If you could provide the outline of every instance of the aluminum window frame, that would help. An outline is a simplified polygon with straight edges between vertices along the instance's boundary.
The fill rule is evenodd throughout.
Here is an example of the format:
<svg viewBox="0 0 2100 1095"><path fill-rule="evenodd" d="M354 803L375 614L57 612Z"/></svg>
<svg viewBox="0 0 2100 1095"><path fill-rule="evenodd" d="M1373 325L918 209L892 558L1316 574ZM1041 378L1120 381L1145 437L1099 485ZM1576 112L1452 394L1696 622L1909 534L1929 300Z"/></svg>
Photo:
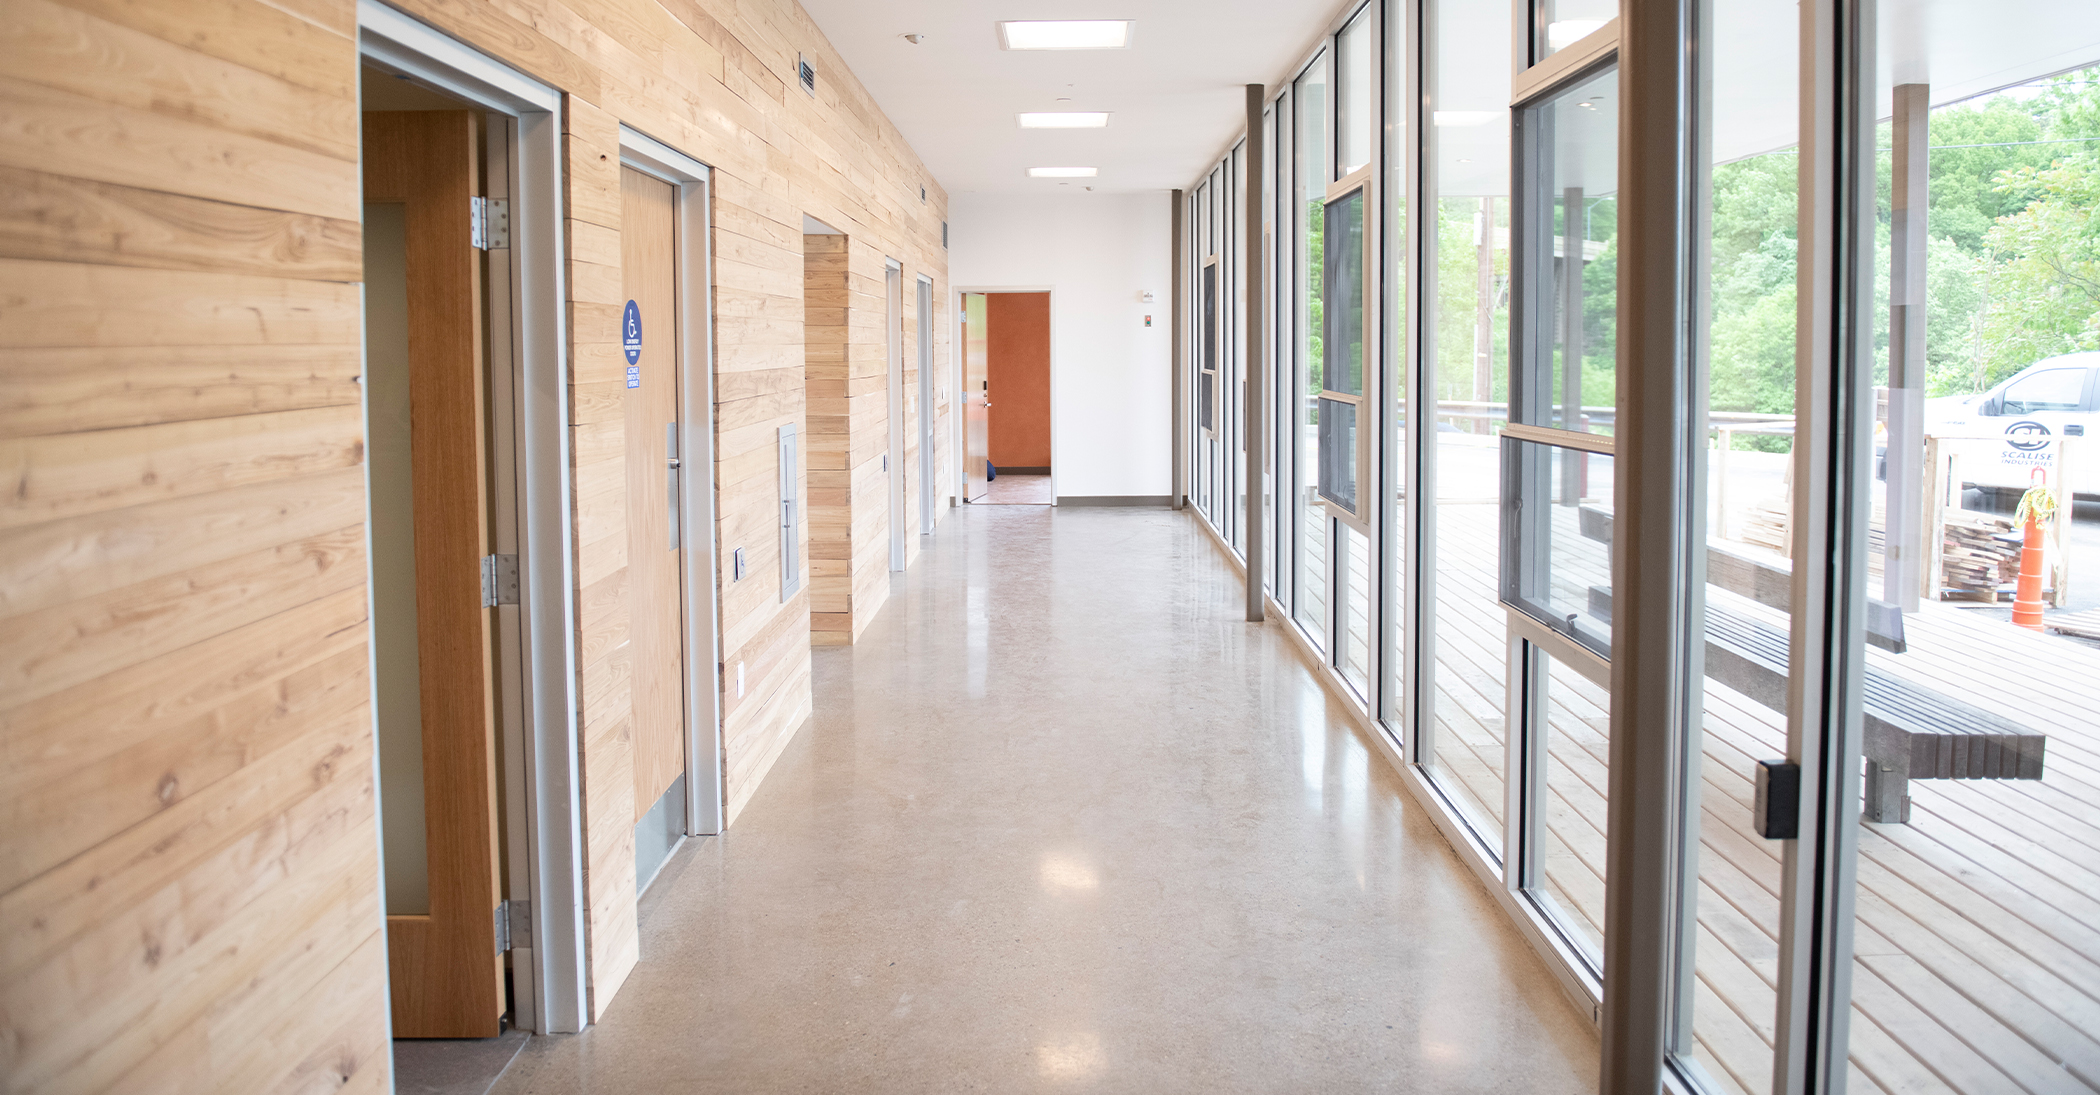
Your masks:
<svg viewBox="0 0 2100 1095"><path fill-rule="evenodd" d="M1355 507L1346 507L1326 491L1325 475L1321 477L1319 498L1328 515L1376 543L1368 504L1380 497L1372 448L1381 418L1376 412L1383 388L1379 381L1379 338L1382 286L1378 275L1378 240L1383 220L1378 209L1377 162L1373 162L1328 185L1322 205L1322 218L1338 204L1360 193L1363 212L1361 267L1363 308L1359 370L1362 392L1350 393L1333 387L1328 330L1322 330L1322 385L1318 400L1349 404L1355 407L1355 442L1353 446ZM1328 293L1333 287L1322 273L1323 322L1332 318ZM1323 260L1332 253L1332 241L1325 238L1323 225ZM1326 457L1325 443L1316 442L1317 460Z"/></svg>

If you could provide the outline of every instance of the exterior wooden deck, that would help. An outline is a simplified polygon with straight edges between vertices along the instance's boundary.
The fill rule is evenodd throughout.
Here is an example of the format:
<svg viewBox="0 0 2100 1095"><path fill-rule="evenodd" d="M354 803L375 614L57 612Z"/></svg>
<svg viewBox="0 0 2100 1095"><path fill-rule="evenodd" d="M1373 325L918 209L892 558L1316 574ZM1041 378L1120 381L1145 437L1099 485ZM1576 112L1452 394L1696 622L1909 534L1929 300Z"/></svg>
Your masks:
<svg viewBox="0 0 2100 1095"><path fill-rule="evenodd" d="M2100 671L2100 647L2021 630L1959 608L1930 604L1907 620L1910 648L1902 655L1869 649L1871 663L1898 676L1996 710L2049 736L2047 771L2041 781L1921 781L1913 783L1913 823L1862 826L1849 1089L1855 1092L2078 1092L2100 1090ZM1750 830L1753 763L1784 753L1784 716L1708 681L1702 787L1696 1030L1700 1059L1722 1089L1757 1093L1769 1090L1778 952L1780 848ZM1494 505L1444 505L1439 512L1436 768L1446 788L1493 834L1502 825L1505 632L1495 594ZM1601 688L1557 666L1551 674L1545 890L1575 937L1595 941L1603 909L1604 811L1608 769L1608 699ZM1783 627L1785 618L1733 598L1729 607Z"/></svg>

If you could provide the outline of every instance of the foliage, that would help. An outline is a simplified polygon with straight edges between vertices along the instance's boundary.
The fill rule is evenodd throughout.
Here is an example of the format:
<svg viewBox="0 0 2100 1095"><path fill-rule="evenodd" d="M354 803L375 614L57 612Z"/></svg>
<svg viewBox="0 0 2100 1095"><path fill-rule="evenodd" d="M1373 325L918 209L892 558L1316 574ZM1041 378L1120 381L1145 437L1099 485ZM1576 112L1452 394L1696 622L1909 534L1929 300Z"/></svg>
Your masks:
<svg viewBox="0 0 2100 1095"><path fill-rule="evenodd" d="M1979 392L2047 356L2100 346L2100 65L1933 110L1929 118L1925 385L1933 396ZM1717 166L1712 171L1705 365L1714 410L1789 415L1795 410L1795 302L1799 160L1793 148L1782 148ZM1434 206L1433 398L1442 401L1505 401L1509 396L1510 328L1509 199L1447 196ZM1609 196L1588 203L1586 237L1606 245L1584 268L1584 404L1609 405L1615 392L1616 201ZM1877 383L1886 378L1889 253L1891 240L1889 127L1883 124L1874 308ZM1311 350L1318 361L1319 202L1309 208ZM1737 445L1785 451L1784 436L1738 435ZM1476 366L1482 349L1488 360L1484 386Z"/></svg>
<svg viewBox="0 0 2100 1095"><path fill-rule="evenodd" d="M2100 214L2100 157L2087 154L2062 159L2048 169L2019 168L1999 173L1999 191L2035 195L2024 209L1999 219L1987 236L1992 251L2005 257L1991 269L1992 293L2001 303L1983 316L1981 344L1986 383L1994 383L2045 357L2072 351L2100 349Z"/></svg>
<svg viewBox="0 0 2100 1095"><path fill-rule="evenodd" d="M2100 75L2094 68L1934 110L1928 121L1929 158L1926 275L1926 389L1933 396L1979 392L2046 356L2100 346L2100 139ZM1714 409L1789 414L1794 410L1794 302L1797 160L1790 148L1715 167L1713 177L1709 373ZM1889 127L1882 125L1881 206L1876 248L1875 315L1887 318L1891 233ZM1874 335L1877 383L1887 382L1888 325L1883 321ZM1738 440L1739 444L1784 449L1783 437Z"/></svg>

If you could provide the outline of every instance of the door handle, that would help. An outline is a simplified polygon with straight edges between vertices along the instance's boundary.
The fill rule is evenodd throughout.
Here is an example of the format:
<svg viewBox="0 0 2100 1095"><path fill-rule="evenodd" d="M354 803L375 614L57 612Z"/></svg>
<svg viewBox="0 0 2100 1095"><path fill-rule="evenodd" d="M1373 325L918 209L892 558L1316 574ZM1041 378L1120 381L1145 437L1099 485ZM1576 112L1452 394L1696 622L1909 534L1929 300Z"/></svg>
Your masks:
<svg viewBox="0 0 2100 1095"><path fill-rule="evenodd" d="M678 425L675 421L666 425L666 446L668 497L667 511L668 521L668 549L675 551L681 547L679 480L682 464L679 456Z"/></svg>

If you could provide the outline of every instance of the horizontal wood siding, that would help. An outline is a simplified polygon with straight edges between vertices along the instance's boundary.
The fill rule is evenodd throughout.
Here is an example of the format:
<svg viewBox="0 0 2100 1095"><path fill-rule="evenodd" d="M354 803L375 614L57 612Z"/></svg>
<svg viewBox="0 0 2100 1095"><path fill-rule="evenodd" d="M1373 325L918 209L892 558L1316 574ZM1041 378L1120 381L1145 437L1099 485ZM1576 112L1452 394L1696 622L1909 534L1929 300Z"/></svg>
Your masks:
<svg viewBox="0 0 2100 1095"><path fill-rule="evenodd" d="M860 249L855 268L874 270L872 320L849 331L849 358L881 362L881 256L901 259L909 282L922 272L935 279L937 302L946 300L945 196L798 5L789 0L579 0L569 2L406 0L401 8L565 91L564 141L578 607L591 1014L599 1015L641 956L635 922L632 685L625 649L628 638L623 355L620 350L618 126L625 123L713 167L717 531L727 809L733 822L811 710L809 651L820 554L805 540L803 590L782 601L779 582L777 433L790 423L802 433L805 536L813 534L822 442L807 415L802 218L807 214L837 228ZM871 618L888 583L885 570L862 565L846 576ZM855 551L886 564L886 524L856 530ZM881 393L854 404L866 436L880 437L886 411ZM807 54L822 73L814 100L794 85L796 54ZM878 482L870 494L861 476L859 519L887 517ZM730 556L744 548L747 576L731 581ZM944 324L936 323L936 360L945 360ZM855 462L881 459L880 439ZM734 694L738 664L743 667L744 695Z"/></svg>
<svg viewBox="0 0 2100 1095"><path fill-rule="evenodd" d="M0 1021L0 1087L8 1091L386 1091L390 1064L368 675L359 287L362 276L354 26L348 3L319 21L253 0L18 1L0 8L0 464L11 487L0 507Z"/></svg>
<svg viewBox="0 0 2100 1095"><path fill-rule="evenodd" d="M18 0L0 14L0 466L12 488L0 506L0 962L0 1064L8 1090L386 1090L386 962L380 903L366 645L356 18L351 0ZM713 166L719 548L747 550L747 577L720 585L725 666L744 665L744 695L724 689L730 813L742 810L810 711L811 586L782 601L773 528L778 427L806 428L801 217L817 216L854 240L854 291L880 305L880 255L902 260L908 282L927 272L946 315L945 195L793 0L406 0L397 7L562 90L579 677L573 684L583 743L590 1011L599 1016L637 961L624 485L620 420L618 126L622 121ZM879 436L884 397L851 385L882 352L880 324L849 326L849 417ZM856 516L847 525L857 562L885 533ZM880 452L857 444L821 456L852 473ZM822 73L815 99L793 85L798 52ZM873 572L854 564L842 575L858 598L878 595ZM878 496L854 473L845 482L855 505ZM935 360L946 361L947 323L938 322Z"/></svg>

